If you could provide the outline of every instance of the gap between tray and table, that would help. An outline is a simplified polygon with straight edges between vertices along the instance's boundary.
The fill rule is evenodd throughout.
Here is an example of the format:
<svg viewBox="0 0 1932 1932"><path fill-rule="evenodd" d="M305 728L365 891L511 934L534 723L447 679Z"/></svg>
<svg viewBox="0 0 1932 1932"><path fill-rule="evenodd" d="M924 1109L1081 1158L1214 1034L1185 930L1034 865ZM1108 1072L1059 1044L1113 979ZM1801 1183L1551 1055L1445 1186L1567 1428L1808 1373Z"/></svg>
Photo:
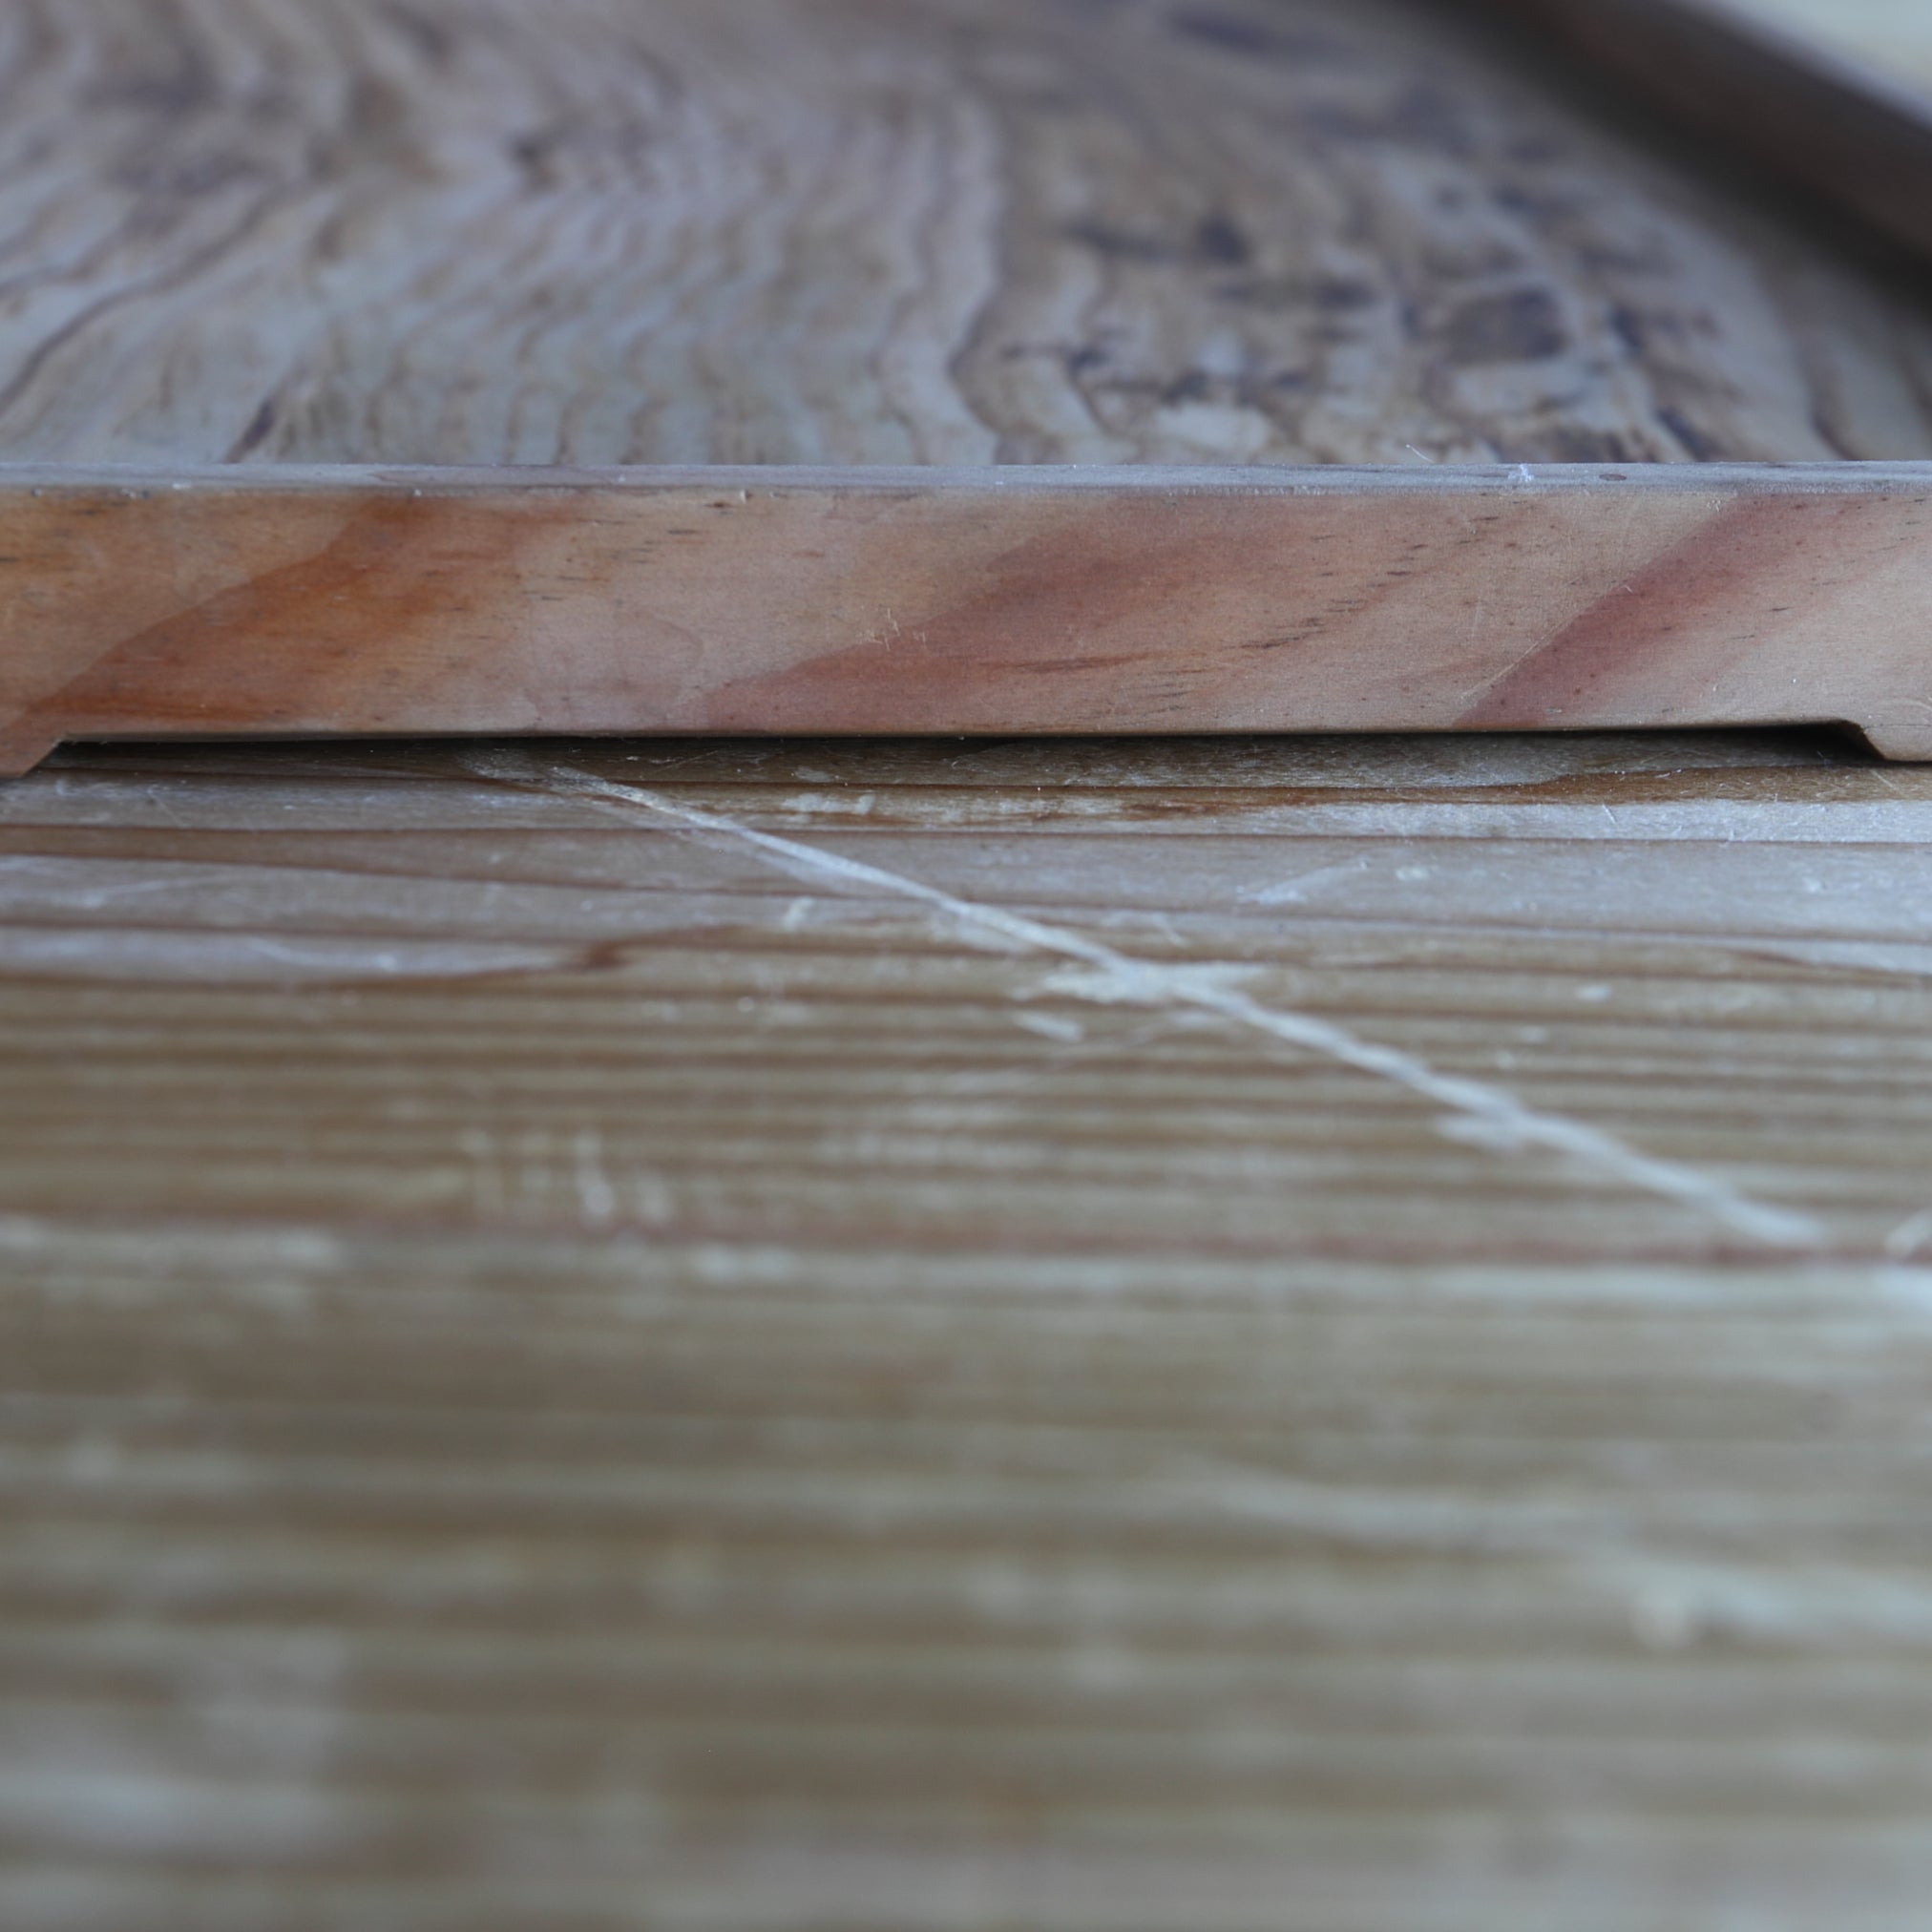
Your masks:
<svg viewBox="0 0 1932 1932"><path fill-rule="evenodd" d="M1500 730L1847 723L1892 759L1932 759L1932 464L1426 469L548 470L0 468L0 772L22 773L63 739L602 733L1056 734Z"/></svg>

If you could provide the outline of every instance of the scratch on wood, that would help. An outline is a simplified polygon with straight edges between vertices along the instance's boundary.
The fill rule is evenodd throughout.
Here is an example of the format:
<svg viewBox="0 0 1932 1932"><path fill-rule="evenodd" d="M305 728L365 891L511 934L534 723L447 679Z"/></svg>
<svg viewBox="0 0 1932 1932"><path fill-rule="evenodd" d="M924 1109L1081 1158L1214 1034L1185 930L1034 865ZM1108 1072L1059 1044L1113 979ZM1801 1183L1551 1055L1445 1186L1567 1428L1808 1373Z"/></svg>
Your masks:
<svg viewBox="0 0 1932 1932"><path fill-rule="evenodd" d="M796 878L869 889L928 906L969 935L976 934L1018 952L1040 952L1086 969L1057 975L1054 989L1100 1004L1133 1004L1209 1013L1284 1044L1315 1053L1396 1086L1443 1108L1445 1133L1501 1153L1536 1149L1558 1155L1639 1191L1671 1201L1749 1240L1787 1250L1821 1247L1826 1239L1821 1226L1807 1215L1754 1200L1727 1184L1684 1165L1650 1156L1601 1128L1527 1106L1507 1092L1463 1076L1445 1074L1412 1054L1369 1040L1316 1016L1264 1005L1231 984L1226 967L1162 964L1137 958L1082 934L997 907L962 899L909 876L749 827L641 788L518 753L490 752L464 761L479 778L604 802L748 846Z"/></svg>

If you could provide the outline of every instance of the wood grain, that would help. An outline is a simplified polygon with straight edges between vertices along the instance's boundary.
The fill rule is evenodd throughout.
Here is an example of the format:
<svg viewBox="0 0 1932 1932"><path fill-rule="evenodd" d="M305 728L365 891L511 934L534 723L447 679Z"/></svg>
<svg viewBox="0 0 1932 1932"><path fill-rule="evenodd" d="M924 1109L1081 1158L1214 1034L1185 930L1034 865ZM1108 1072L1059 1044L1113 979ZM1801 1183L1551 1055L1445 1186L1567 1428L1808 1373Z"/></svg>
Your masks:
<svg viewBox="0 0 1932 1932"><path fill-rule="evenodd" d="M25 768L61 738L440 732L965 732L1438 729L1849 721L1890 755L1932 756L1932 465L1511 471L715 472L501 481L501 472L277 472L267 487L232 469L170 480L130 472L0 474L0 601L12 615L0 684L0 768Z"/></svg>
<svg viewBox="0 0 1932 1932"><path fill-rule="evenodd" d="M0 801L0 1915L11 1932L813 1928L1420 1932L1727 1925L1918 1932L1932 1870L1924 1821L1932 1686L1925 1487L1932 1295L1932 771L1884 769L1827 740L1745 734L1646 739L136 749L71 751Z"/></svg>
<svg viewBox="0 0 1932 1932"><path fill-rule="evenodd" d="M1932 331L1923 299L1648 141L1462 10L1312 0L11 0L0 21L0 455L63 463L830 464L1781 461L1932 457Z"/></svg>
<svg viewBox="0 0 1932 1932"><path fill-rule="evenodd" d="M1724 737L90 746L0 790L0 1911L7 1932L865 1932L1920 1931L1931 1884L1926 1463L1932 1304L1932 770L1885 769L1834 738ZM263 489L291 461L1335 459L1569 454L1925 455L1923 326L1898 291L1510 76L1465 30L1385 6L498 5L21 0L0 10L0 446L60 463L235 459ZM167 524L202 512L66 478L93 493L100 585L141 560L169 649L267 590ZM86 610L69 518L61 624L9 579L7 673L38 703L22 639L124 638ZM460 575L479 596L517 559L472 542ZM326 571L309 582L310 644L334 622ZM384 565L368 524L336 564Z"/></svg>

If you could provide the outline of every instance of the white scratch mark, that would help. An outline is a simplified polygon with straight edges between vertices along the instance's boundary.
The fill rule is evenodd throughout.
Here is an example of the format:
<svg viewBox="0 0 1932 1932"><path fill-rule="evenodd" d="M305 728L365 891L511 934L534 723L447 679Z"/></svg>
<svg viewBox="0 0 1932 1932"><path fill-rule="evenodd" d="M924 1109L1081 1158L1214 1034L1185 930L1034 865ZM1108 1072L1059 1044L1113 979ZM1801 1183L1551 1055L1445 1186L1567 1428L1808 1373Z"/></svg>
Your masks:
<svg viewBox="0 0 1932 1932"><path fill-rule="evenodd" d="M870 791L854 797L832 793L801 793L786 800L782 808L788 812L805 815L865 816L872 815L876 804L876 793Z"/></svg>
<svg viewBox="0 0 1932 1932"><path fill-rule="evenodd" d="M1494 675L1460 694L1458 704L1465 709L1481 698L1542 652L1561 635L1567 625L1560 624L1539 636L1529 647L1507 662Z"/></svg>
<svg viewBox="0 0 1932 1932"><path fill-rule="evenodd" d="M1348 862L1313 870L1266 887L1242 889L1236 895L1241 902L1265 907L1304 904L1314 889L1339 879L1359 874L1368 868L1367 858L1358 858Z"/></svg>
<svg viewBox="0 0 1932 1932"><path fill-rule="evenodd" d="M610 1226L617 1216L619 1201L605 1165L601 1134L594 1129L584 1129L577 1135L574 1145L574 1181L578 1203L584 1220L593 1227L603 1228Z"/></svg>
<svg viewBox="0 0 1932 1932"><path fill-rule="evenodd" d="M1891 1232L1885 1243L1885 1254L1894 1261L1905 1261L1912 1258L1932 1240L1932 1208L1911 1216Z"/></svg>
<svg viewBox="0 0 1932 1932"><path fill-rule="evenodd" d="M1076 1044L1085 1041L1085 1030L1078 1022L1066 1018L1044 1014L1023 1014L1016 1016L1017 1023L1024 1029L1044 1038L1065 1043Z"/></svg>
<svg viewBox="0 0 1932 1932"><path fill-rule="evenodd" d="M1694 1211L1737 1234L1775 1247L1819 1247L1827 1239L1822 1227L1808 1215L1764 1204L1688 1166L1648 1156L1604 1129L1529 1107L1509 1093L1466 1077L1442 1073L1414 1055L1366 1040L1315 1016L1266 1006L1229 982L1227 968L1163 964L1132 957L1092 938L1002 908L961 899L906 875L764 831L640 788L516 754L473 755L468 768L491 780L603 801L752 848L793 876L814 883L835 882L917 903L940 914L962 932L1015 952L1039 952L1088 970L1054 976L1053 988L1102 1004L1134 1004L1204 1013L1386 1082L1443 1109L1445 1134L1504 1153L1535 1148L1562 1156L1631 1188Z"/></svg>
<svg viewBox="0 0 1932 1932"><path fill-rule="evenodd" d="M494 1137L484 1128L471 1128L464 1131L458 1144L472 1172L475 1205L487 1216L501 1216L507 1206L506 1188Z"/></svg>
<svg viewBox="0 0 1932 1932"><path fill-rule="evenodd" d="M238 934L238 942L243 950L279 964L306 968L326 964L341 967L342 961L334 952L316 948L306 948L275 941L259 935ZM387 951L371 951L357 956L355 963L357 972L392 976L403 971L400 956Z"/></svg>

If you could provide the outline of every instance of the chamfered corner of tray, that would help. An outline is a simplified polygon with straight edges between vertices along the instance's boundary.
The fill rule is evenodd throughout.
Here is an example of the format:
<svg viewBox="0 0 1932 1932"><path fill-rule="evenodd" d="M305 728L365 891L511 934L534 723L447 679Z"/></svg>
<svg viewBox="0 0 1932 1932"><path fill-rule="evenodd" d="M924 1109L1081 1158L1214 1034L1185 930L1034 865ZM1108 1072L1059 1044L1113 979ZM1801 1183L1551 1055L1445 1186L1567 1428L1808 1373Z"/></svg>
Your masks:
<svg viewBox="0 0 1932 1932"><path fill-rule="evenodd" d="M1889 717L1878 724L1856 720L1849 721L1849 728L1884 761L1901 764L1932 764L1932 715L1922 720L1914 721Z"/></svg>
<svg viewBox="0 0 1932 1932"><path fill-rule="evenodd" d="M40 728L10 728L0 724L0 781L19 778L32 772L54 750L60 741L58 735L50 735Z"/></svg>

